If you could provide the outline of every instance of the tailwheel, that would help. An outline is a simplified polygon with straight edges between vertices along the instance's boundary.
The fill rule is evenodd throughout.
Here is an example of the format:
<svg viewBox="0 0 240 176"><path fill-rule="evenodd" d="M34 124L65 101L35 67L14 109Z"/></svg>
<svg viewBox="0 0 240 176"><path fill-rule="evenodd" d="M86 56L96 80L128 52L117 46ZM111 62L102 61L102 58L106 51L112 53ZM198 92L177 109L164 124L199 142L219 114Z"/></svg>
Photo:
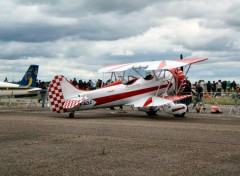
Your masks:
<svg viewBox="0 0 240 176"><path fill-rule="evenodd" d="M173 113L174 117L185 117L185 113L180 113L182 114L174 114Z"/></svg>
<svg viewBox="0 0 240 176"><path fill-rule="evenodd" d="M69 113L69 118L74 118L74 112L70 112L72 113Z"/></svg>

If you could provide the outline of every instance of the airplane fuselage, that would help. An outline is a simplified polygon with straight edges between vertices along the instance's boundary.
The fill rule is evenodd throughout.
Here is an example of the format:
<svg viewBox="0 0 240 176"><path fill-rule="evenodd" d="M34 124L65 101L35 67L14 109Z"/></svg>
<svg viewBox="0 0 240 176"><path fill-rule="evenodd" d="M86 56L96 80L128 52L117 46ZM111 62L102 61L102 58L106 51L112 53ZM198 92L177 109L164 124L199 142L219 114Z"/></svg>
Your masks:
<svg viewBox="0 0 240 176"><path fill-rule="evenodd" d="M140 99L147 96L160 96L164 94L164 93L171 94L174 92L175 81L172 79L170 73L163 80L163 78L158 80L155 77L150 80L146 80L143 78L139 78L134 82L131 84L126 84L120 83L120 84L102 88L90 91L83 92L81 93L81 97L82 97L86 96L88 99L81 103L78 107L74 107L71 111L83 110L97 108L104 108L125 105L129 103ZM77 96L79 95L74 95Z"/></svg>
<svg viewBox="0 0 240 176"><path fill-rule="evenodd" d="M1 97L8 96L14 96L18 97L27 96L34 96L38 95L38 94L41 89L42 88L34 88L23 86L21 86L17 84L2 82L0 82L0 95Z"/></svg>

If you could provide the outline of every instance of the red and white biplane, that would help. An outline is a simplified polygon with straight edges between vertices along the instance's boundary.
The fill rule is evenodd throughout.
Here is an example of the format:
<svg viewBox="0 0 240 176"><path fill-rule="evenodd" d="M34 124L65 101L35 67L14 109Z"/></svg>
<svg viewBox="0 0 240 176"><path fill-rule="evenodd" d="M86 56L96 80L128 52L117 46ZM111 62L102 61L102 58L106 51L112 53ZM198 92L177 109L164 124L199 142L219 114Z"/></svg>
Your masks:
<svg viewBox="0 0 240 176"><path fill-rule="evenodd" d="M98 72L103 73L109 73L111 76L111 83L96 90L81 90L72 85L63 75L56 75L49 85L48 93L49 95L49 105L53 112L69 112L69 117L74 118L74 112L83 110L101 108L107 108L128 105L134 108L145 112L149 115L155 115L158 110L163 110L167 113L172 114L175 116L184 117L187 107L184 103L175 103L188 98L192 96L190 95L182 94L186 84L186 76L192 64L206 60L208 58L199 58L195 59L184 59L142 62L112 65L99 69ZM188 66L186 74L179 68L184 66Z"/></svg>

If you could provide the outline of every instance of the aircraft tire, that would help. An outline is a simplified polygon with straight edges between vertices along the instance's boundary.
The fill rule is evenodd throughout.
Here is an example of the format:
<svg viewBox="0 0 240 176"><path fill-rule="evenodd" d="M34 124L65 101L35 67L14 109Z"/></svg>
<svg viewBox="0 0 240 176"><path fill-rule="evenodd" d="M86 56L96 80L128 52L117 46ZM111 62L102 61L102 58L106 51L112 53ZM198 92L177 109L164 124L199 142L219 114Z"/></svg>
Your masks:
<svg viewBox="0 0 240 176"><path fill-rule="evenodd" d="M155 116L157 112L158 111L151 110L149 111L148 111L145 113L149 116Z"/></svg>
<svg viewBox="0 0 240 176"><path fill-rule="evenodd" d="M74 118L74 112L70 112L72 113L69 113L69 118Z"/></svg>

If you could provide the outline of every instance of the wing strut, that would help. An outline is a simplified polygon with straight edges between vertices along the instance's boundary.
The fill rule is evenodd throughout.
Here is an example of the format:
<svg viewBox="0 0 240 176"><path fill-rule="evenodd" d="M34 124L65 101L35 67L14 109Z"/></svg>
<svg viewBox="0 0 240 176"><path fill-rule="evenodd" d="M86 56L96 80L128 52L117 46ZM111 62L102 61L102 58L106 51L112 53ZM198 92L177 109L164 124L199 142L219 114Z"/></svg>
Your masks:
<svg viewBox="0 0 240 176"><path fill-rule="evenodd" d="M192 64L189 64L189 65L185 74L186 77L190 69ZM182 82L179 87L177 91L176 89L176 96L180 90L180 89L182 86L183 82ZM178 78L177 76L176 85L178 85Z"/></svg>

